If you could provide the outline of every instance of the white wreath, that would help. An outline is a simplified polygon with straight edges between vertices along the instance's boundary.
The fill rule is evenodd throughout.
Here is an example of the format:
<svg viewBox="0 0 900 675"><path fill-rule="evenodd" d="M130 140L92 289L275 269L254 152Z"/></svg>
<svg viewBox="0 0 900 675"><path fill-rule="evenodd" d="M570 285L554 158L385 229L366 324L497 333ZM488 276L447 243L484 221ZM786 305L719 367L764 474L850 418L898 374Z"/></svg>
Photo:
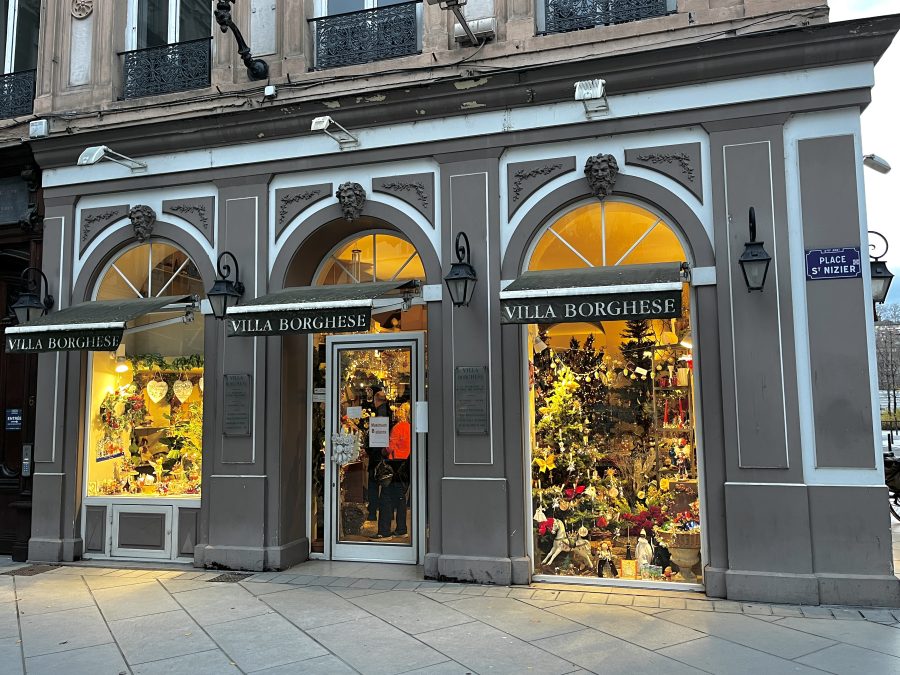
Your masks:
<svg viewBox="0 0 900 675"><path fill-rule="evenodd" d="M359 450L360 446L359 435L354 433L340 433L332 435L332 461L338 465L343 465L357 460L359 456Z"/></svg>

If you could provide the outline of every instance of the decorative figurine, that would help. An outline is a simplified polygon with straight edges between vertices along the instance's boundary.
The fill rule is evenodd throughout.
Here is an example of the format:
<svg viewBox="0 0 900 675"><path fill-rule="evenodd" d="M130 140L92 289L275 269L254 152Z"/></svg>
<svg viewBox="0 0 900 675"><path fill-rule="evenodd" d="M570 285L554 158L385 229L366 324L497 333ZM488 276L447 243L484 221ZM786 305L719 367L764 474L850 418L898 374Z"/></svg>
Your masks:
<svg viewBox="0 0 900 675"><path fill-rule="evenodd" d="M646 565L648 566L652 563L653 557L653 546L648 542L646 530L642 529L637 542L635 550L635 554L639 569Z"/></svg>
<svg viewBox="0 0 900 675"><path fill-rule="evenodd" d="M614 578L618 576L618 572L614 563L611 549L608 541L603 541L600 545L599 557L597 569L597 573L598 577L603 578L607 577Z"/></svg>

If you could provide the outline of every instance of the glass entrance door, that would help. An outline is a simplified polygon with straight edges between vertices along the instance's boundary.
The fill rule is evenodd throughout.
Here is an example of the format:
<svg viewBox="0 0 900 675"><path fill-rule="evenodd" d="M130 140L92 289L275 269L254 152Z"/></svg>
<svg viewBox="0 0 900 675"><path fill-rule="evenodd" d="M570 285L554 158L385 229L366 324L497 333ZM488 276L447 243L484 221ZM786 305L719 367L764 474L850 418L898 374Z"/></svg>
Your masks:
<svg viewBox="0 0 900 675"><path fill-rule="evenodd" d="M420 467L416 429L415 409L421 387L422 336L399 337L395 334L382 337L369 335L328 337L326 341L327 356L326 431L326 531L332 559L417 563L419 558L420 538L419 480Z"/></svg>

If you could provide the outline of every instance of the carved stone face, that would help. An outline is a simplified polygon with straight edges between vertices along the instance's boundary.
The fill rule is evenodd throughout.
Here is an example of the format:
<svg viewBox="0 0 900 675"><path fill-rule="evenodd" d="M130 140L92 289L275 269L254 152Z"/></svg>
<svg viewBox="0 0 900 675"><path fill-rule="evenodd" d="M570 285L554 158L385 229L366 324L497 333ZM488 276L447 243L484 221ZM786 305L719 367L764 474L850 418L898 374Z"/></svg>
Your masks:
<svg viewBox="0 0 900 675"><path fill-rule="evenodd" d="M151 236L156 219L156 215L151 207L144 205L139 205L130 209L129 215L137 241L144 242Z"/></svg>
<svg viewBox="0 0 900 675"><path fill-rule="evenodd" d="M586 162L584 172L592 192L598 199L602 200L611 194L617 177L619 172L618 164L613 156L609 154L599 154L594 156L589 157Z"/></svg>
<svg viewBox="0 0 900 675"><path fill-rule="evenodd" d="M344 219L350 222L358 218L360 215L366 200L366 193L364 189L360 184L352 182L346 182L339 185L335 195L339 202L343 215Z"/></svg>

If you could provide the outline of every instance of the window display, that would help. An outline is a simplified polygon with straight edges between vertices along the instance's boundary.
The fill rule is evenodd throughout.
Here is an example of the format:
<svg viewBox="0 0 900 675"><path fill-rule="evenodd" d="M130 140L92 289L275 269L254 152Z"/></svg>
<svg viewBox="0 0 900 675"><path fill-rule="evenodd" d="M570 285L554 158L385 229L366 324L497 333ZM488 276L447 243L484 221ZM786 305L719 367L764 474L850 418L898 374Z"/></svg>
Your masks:
<svg viewBox="0 0 900 675"><path fill-rule="evenodd" d="M701 574L698 472L694 430L693 359L688 291L683 291L681 318L530 325L528 329L531 426L531 484L535 574L682 582L696 583ZM660 218L633 204L609 202L580 207L557 219L536 243L529 269L538 270L684 260L684 253L675 235Z"/></svg>
<svg viewBox="0 0 900 675"><path fill-rule="evenodd" d="M91 375L88 402L87 468L86 489L88 497L178 497L199 499L201 491L203 408L203 321L194 319L192 307L171 306L140 318L127 330L117 353L94 352L91 356ZM99 283L97 300L173 296L173 301L188 296L199 297L204 288L196 267L184 253L170 245L156 242L129 248L113 262Z"/></svg>

